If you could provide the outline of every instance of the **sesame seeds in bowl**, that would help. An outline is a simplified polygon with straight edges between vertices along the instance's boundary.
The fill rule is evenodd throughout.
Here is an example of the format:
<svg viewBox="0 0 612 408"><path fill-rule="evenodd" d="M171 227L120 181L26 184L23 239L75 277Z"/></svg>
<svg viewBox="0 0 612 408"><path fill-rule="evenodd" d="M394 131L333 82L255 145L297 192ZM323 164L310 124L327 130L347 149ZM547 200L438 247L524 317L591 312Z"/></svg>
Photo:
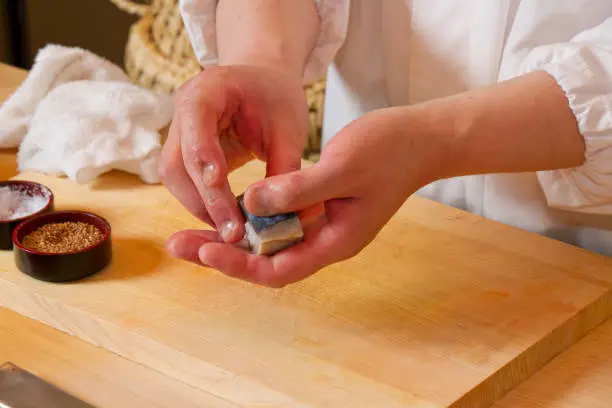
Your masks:
<svg viewBox="0 0 612 408"><path fill-rule="evenodd" d="M37 279L50 282L65 282L79 280L97 273L104 269L110 263L112 256L111 227L105 219L95 214L82 211L58 211L34 217L22 223L15 229L12 237L16 264L22 272Z"/></svg>

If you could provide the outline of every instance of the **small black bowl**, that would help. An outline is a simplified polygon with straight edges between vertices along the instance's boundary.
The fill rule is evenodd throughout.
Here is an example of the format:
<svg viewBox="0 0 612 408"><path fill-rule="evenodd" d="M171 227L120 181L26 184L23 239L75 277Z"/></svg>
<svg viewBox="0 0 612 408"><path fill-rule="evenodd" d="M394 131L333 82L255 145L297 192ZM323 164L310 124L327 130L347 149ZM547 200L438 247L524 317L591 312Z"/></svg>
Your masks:
<svg viewBox="0 0 612 408"><path fill-rule="evenodd" d="M40 215L23 222L14 230L12 238L16 265L22 272L36 279L49 282L66 282L79 280L90 276L102 270L108 265L112 258L111 231L110 224L100 216L91 213L80 211L60 211ZM31 232L46 224L61 222L84 222L94 225L102 232L103 238L97 243L79 251L63 253L46 253L24 247L21 242Z"/></svg>
<svg viewBox="0 0 612 408"><path fill-rule="evenodd" d="M51 190L47 187L38 183L27 181L13 180L11 181L0 181L0 188L9 188L12 190L22 192L26 195L32 197L38 196L47 201L46 204L32 212L15 218L0 218L0 250L12 250L12 234L14 230L20 223L37 215L52 212L54 209L54 196Z"/></svg>

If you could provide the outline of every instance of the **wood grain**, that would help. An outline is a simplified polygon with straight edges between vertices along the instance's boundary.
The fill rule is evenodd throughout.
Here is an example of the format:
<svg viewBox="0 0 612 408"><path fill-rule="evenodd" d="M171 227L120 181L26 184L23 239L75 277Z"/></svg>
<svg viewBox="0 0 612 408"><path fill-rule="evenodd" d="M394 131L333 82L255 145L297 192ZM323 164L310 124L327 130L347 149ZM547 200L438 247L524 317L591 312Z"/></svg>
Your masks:
<svg viewBox="0 0 612 408"><path fill-rule="evenodd" d="M212 396L178 381L134 363L100 348L94 347L87 343L4 308L0 308L0 364L9 361L99 408L136 407L148 408L157 407L161 408L182 407L233 408L238 406Z"/></svg>
<svg viewBox="0 0 612 408"><path fill-rule="evenodd" d="M485 407L493 402L609 316L612 310L612 260L422 199L410 199L367 249L350 261L331 266L310 279L282 290L271 290L233 281L215 272L169 258L164 249L164 241L176 230L201 227L162 186L144 186L135 176L111 172L90 185L80 186L68 180L27 173L18 177L44 183L55 192L58 209L85 209L107 217L113 228L114 261L110 268L96 277L75 284L53 285L35 281L15 270L11 253L0 253L0 304L185 382L219 398L244 407ZM264 166L255 161L231 175L231 184L236 194L264 174Z"/></svg>
<svg viewBox="0 0 612 408"><path fill-rule="evenodd" d="M612 399L612 353L612 321L608 321L583 340L556 358L548 365L513 391L504 399L493 407L496 408L610 408Z"/></svg>
<svg viewBox="0 0 612 408"><path fill-rule="evenodd" d="M51 285L31 280L14 269L11 254L0 254L0 302L6 306L242 406L319 406L323 407L486 406L610 314L611 260L423 200L411 199L368 249L351 261L333 266L306 281L280 291L255 287L225 278L217 273L168 258L163 246L168 236L176 230L200 226L162 186L142 186L135 177L116 173L105 176L90 186L79 186L68 180L32 174L19 176L49 185L56 194L58 209L86 209L106 217L113 227L115 260L111 268L93 279L70 285ZM237 192L263 174L264 167L254 162L232 176L232 184Z"/></svg>

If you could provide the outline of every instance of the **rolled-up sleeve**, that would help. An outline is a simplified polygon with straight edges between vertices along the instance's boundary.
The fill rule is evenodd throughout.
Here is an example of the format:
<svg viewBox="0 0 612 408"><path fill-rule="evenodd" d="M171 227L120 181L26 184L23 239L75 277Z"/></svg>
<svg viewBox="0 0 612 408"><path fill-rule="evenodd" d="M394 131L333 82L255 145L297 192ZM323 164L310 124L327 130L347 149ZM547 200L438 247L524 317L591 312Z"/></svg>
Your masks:
<svg viewBox="0 0 612 408"><path fill-rule="evenodd" d="M320 20L320 28L316 44L309 57L304 70L304 82L308 83L319 79L325 75L326 70L344 41L347 31L350 0L313 0L317 7ZM218 0L180 0L179 5L181 15L195 55L203 68L216 65L218 61L216 27L216 11Z"/></svg>
<svg viewBox="0 0 612 408"><path fill-rule="evenodd" d="M612 17L595 28L581 33L568 42L537 47L532 50L521 66L521 74L539 70L543 70L555 78L565 93L576 119L586 147L584 163L579 167L549 171L543 171L536 173L550 207L573 211L603 214L612 214Z"/></svg>

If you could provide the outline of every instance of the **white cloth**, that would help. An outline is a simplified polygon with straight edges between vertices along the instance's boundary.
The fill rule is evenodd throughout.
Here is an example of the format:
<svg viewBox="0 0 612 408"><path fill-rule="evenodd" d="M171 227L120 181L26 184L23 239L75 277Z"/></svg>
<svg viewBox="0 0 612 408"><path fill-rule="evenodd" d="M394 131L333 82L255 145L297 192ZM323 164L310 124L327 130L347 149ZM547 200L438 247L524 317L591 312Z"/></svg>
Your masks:
<svg viewBox="0 0 612 408"><path fill-rule="evenodd" d="M145 183L159 183L157 168L161 149L160 131L172 118L172 102L169 96L155 93L132 84L124 72L117 66L86 50L55 45L48 45L39 51L31 70L23 83L0 108L0 148L18 148L18 171L37 171L52 175L63 176L80 183L90 182L101 174L114 169L137 174Z"/></svg>
<svg viewBox="0 0 612 408"><path fill-rule="evenodd" d="M371 110L396 105L409 105L487 85L537 70L545 70L554 77L565 91L587 145L585 164L577 168L529 173L480 175L441 180L425 187L418 194L510 225L549 236L602 253L612 255L612 0L443 0L318 0L317 4L322 24L316 49L311 54L307 74L310 79L323 75L329 62L323 134L324 144L348 123ZM216 63L216 49L212 46L215 28L214 9L217 1L197 0L182 0L182 12L195 50L203 65Z"/></svg>

